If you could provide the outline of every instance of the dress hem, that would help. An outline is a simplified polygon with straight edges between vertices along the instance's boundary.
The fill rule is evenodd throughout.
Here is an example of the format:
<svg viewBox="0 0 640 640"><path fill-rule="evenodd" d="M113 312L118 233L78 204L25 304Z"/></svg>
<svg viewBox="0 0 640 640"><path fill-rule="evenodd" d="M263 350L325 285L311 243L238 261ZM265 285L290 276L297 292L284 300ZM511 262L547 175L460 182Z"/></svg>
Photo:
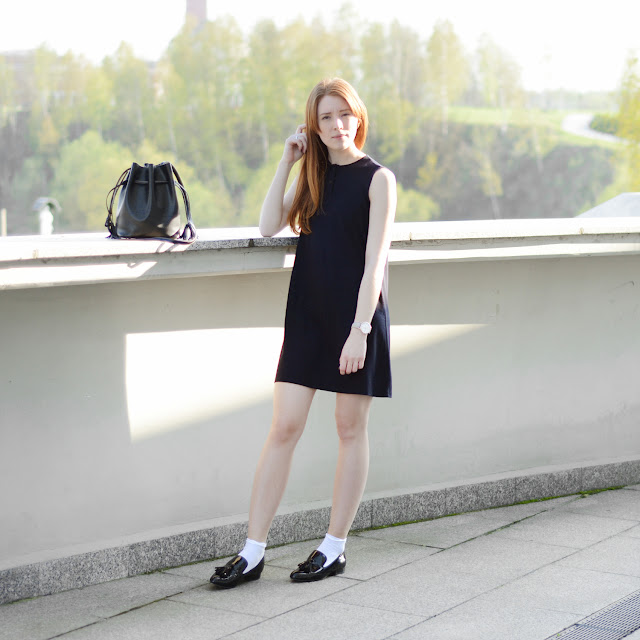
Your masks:
<svg viewBox="0 0 640 640"><path fill-rule="evenodd" d="M328 385L320 385L306 384L299 382L280 378L276 378L273 383L282 382L290 384L293 384L315 390L318 390L347 395L359 395L380 398L392 398L391 392L385 393L376 393L374 392L370 393L363 391L349 391L339 390L335 388L332 388Z"/></svg>

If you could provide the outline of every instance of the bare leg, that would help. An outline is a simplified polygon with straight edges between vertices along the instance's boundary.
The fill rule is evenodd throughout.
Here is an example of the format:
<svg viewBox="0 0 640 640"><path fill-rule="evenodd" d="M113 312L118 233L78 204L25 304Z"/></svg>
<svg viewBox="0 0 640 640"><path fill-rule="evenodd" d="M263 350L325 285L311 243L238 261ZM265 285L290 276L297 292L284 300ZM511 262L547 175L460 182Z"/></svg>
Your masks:
<svg viewBox="0 0 640 640"><path fill-rule="evenodd" d="M340 539L346 538L355 517L366 484L369 462L369 448L367 427L372 398L368 396L349 394L337 394L336 405L336 422L339 439L339 452L335 479L329 534Z"/></svg>
<svg viewBox="0 0 640 640"><path fill-rule="evenodd" d="M290 471L293 454L297 443L304 429L315 390L299 385L277 382L274 391L274 407L272 423L256 469L250 505L248 537L259 542L265 542L270 527L285 490Z"/></svg>

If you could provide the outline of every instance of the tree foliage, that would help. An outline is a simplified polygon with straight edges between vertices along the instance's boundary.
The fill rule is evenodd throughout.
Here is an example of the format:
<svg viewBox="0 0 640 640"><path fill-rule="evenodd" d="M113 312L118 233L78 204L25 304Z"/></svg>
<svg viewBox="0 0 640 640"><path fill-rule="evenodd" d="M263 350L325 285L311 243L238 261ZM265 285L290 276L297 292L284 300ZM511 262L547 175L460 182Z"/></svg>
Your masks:
<svg viewBox="0 0 640 640"><path fill-rule="evenodd" d="M189 20L170 43L161 59L150 63L135 57L131 45L124 43L98 66L70 53L59 56L45 46L22 56L0 56L0 207L8 208L10 233L25 233L34 229L32 203L38 196L54 196L64 209L56 223L56 231L101 231L105 215L104 198L122 171L134 162L174 161L189 190L195 223L200 227L255 225L285 139L303 121L305 100L311 87L322 77L340 75L356 85L369 110L371 125L366 151L395 172L400 186L398 220L416 220L535 215L574 215L606 186L607 174L598 163L603 150L594 150L591 157L570 148L568 155L582 154L586 161L561 168L551 162L561 141L534 123L509 125L511 112L525 106L520 71L507 52L485 36L474 53L466 52L450 21L437 22L430 37L423 41L413 28L394 21L387 25L363 22L349 4L329 23L299 18L282 27L266 19L244 34L232 17L197 24ZM638 137L638 65L630 63L624 86L625 135ZM452 115L461 104L500 110L499 126L455 122ZM567 205L552 197L545 209L523 194L513 198L513 185L571 191ZM573 170L586 172L584 182L593 188L572 191L567 182ZM565 184L542 183L559 175Z"/></svg>
<svg viewBox="0 0 640 640"><path fill-rule="evenodd" d="M630 191L640 191L640 64L637 57L632 55L627 60L621 84L617 122L618 135L627 141L622 156L623 185Z"/></svg>

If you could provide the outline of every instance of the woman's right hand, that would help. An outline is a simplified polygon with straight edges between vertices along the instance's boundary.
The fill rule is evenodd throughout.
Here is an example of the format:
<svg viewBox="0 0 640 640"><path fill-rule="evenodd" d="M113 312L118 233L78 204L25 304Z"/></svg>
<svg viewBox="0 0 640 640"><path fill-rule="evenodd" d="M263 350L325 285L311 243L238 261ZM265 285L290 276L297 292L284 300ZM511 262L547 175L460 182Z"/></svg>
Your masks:
<svg viewBox="0 0 640 640"><path fill-rule="evenodd" d="M283 155L283 159L284 161L293 165L306 153L307 147L307 136L305 132L306 124L302 124L297 127L295 134L286 139Z"/></svg>

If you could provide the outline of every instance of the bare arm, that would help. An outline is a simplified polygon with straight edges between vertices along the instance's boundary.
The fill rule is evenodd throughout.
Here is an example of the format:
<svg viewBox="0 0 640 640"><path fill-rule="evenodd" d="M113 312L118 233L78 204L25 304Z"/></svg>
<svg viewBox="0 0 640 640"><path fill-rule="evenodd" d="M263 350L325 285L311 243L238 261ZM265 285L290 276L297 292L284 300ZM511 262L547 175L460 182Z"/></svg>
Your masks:
<svg viewBox="0 0 640 640"><path fill-rule="evenodd" d="M305 125L300 125L294 135L286 139L284 152L262 206L259 225L260 233L267 238L275 235L287 226L287 218L295 196L298 178L296 177L289 190L285 193L287 183L291 170L297 161L301 159L306 151L307 145L306 133L304 133Z"/></svg>
<svg viewBox="0 0 640 640"><path fill-rule="evenodd" d="M359 290L355 317L354 321L370 323L379 299L391 240L392 226L395 215L397 199L395 176L385 167L375 173L369 190L370 204L370 216L365 258L365 267ZM363 368L366 355L366 336L358 329L352 329L344 346L340 359L340 374L349 374Z"/></svg>

